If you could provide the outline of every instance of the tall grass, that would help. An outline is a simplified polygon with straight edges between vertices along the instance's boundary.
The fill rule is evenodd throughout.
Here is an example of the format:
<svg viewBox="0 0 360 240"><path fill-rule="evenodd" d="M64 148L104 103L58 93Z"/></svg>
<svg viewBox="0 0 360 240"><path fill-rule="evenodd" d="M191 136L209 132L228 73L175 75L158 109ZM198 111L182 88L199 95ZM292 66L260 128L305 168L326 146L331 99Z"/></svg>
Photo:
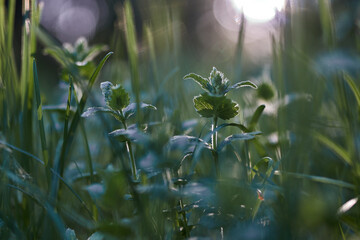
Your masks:
<svg viewBox="0 0 360 240"><path fill-rule="evenodd" d="M237 44L223 46L234 54L224 59L211 59L197 63L190 51L197 43L183 42L188 27L184 18L187 4L157 0L150 3L142 1L125 1L118 12L118 20L109 47L116 54L102 52L100 58L89 59L89 70L85 72L67 53L67 49L59 45L39 27L41 12L35 1L23 1L24 23L21 30L21 56L14 56L14 30L16 1L9 1L6 8L3 0L0 4L0 217L0 239L184 239L191 238L230 239L352 239L360 233L359 211L360 161L360 94L358 69L349 68L344 62L358 63L355 57L344 50L344 45L354 51L358 46L350 33L348 38L339 36L339 19L336 5L327 0L294 2L288 0L278 35L272 35L271 68L269 72L270 82L257 76L258 89L228 94L240 103L240 115L228 122L219 118L209 119L199 117L193 106L193 96L201 90L181 79L189 72L209 73L200 71L214 65L229 66L224 71L232 83L254 77L247 75L244 37L251 26L242 15ZM81 118L86 106L103 106L97 97L100 93L100 80L122 85L130 94L132 102L137 103L133 112L136 116L127 120L127 133L113 138L107 134L120 127L118 122L101 113L87 120ZM61 66L64 80L69 87L65 90L55 87L50 91L62 91L67 100L49 105L38 69L45 63L33 58L38 55L37 38ZM140 107L143 100L156 106L158 111L146 111ZM346 12L360 5L356 2L347 4ZM103 50L102 46L87 49L87 53ZM135 19L144 21L142 30ZM16 59L20 59L20 69L15 65ZM127 161L129 150L132 161Z"/></svg>

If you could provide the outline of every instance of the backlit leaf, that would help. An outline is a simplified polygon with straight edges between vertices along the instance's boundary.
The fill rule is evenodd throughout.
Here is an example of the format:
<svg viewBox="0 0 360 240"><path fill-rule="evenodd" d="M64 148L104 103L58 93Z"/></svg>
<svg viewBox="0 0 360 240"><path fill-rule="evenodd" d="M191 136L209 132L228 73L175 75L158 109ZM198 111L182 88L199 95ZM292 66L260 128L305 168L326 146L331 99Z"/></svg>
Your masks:
<svg viewBox="0 0 360 240"><path fill-rule="evenodd" d="M218 117L225 120L235 117L238 113L239 107L237 103L229 99L224 96L220 97L215 96L211 96L207 93L204 93L194 98L194 106L197 112L203 117L209 118L212 117Z"/></svg>

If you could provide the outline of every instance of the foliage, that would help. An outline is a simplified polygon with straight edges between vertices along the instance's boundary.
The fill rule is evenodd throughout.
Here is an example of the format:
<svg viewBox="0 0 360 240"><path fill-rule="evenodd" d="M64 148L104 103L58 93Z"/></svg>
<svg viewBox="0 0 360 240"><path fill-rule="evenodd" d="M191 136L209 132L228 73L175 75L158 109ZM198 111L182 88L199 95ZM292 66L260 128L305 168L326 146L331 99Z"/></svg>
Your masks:
<svg viewBox="0 0 360 240"><path fill-rule="evenodd" d="M109 46L115 53L101 54L108 48L103 45L91 45L83 37L72 44L59 45L40 27L41 7L34 1L24 10L21 29L15 27L17 2L10 0L0 4L0 239L328 239L355 239L360 233L359 189L360 185L360 137L359 38L355 11L360 5L357 1L339 4L327 0L305 1L298 6L289 0L283 15L277 36L271 36L271 68L261 73L261 63L253 63L248 53L256 48L246 48L246 28L251 26L242 15L237 46L231 45L216 30L215 48L209 38L205 49L201 50L198 42L189 37L202 24L191 24L200 9L191 9L192 17L185 13L192 2L182 4L157 0L142 3L126 0L118 15ZM55 72L51 76L66 83L67 88L53 86L47 88L47 67L53 64L49 57L54 58L61 73ZM214 67L207 78L189 71L201 72L205 67L215 65L224 70L228 78ZM180 78L185 75L184 79L193 79L202 89L185 88L187 83ZM45 47L46 59L37 47L37 38ZM253 79L232 84L230 80Z"/></svg>

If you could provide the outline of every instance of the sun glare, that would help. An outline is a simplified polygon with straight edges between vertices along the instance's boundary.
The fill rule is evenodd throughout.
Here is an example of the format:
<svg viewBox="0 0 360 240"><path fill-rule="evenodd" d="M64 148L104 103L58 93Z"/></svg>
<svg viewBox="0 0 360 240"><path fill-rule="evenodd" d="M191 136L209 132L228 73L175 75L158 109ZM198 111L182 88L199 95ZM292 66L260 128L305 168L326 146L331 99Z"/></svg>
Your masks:
<svg viewBox="0 0 360 240"><path fill-rule="evenodd" d="M275 17L276 13L276 11L278 11L282 10L285 4L285 0L231 0L233 5L238 11L242 11L247 20L255 22L266 22L271 20Z"/></svg>

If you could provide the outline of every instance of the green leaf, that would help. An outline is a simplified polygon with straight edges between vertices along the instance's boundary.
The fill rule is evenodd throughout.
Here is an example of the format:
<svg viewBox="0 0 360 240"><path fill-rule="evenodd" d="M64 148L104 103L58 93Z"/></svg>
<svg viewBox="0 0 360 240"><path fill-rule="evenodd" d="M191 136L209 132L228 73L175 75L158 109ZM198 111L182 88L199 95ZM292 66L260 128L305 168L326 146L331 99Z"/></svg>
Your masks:
<svg viewBox="0 0 360 240"><path fill-rule="evenodd" d="M209 84L208 79L205 78L201 76L194 73L190 73L186 75L185 74L184 79L191 79L198 83L203 89L209 91L209 86L210 88Z"/></svg>
<svg viewBox="0 0 360 240"><path fill-rule="evenodd" d="M67 228L65 232L65 240L77 240L77 238L74 230L69 228Z"/></svg>
<svg viewBox="0 0 360 240"><path fill-rule="evenodd" d="M117 115L117 113L113 110L108 108L100 107L90 107L80 116L83 117L89 117L97 113L109 113L113 115Z"/></svg>
<svg viewBox="0 0 360 240"><path fill-rule="evenodd" d="M219 152L227 145L233 142L233 141L242 140L250 140L255 138L255 136L261 134L261 132L257 131L258 132L254 132L239 134L235 134L231 135L226 138L219 144L218 149Z"/></svg>
<svg viewBox="0 0 360 240"><path fill-rule="evenodd" d="M229 99L224 96L220 97L215 96L211 96L207 93L204 93L194 98L194 106L197 112L203 117L209 118L212 117L218 117L225 120L235 117L238 113L239 107L237 103Z"/></svg>
<svg viewBox="0 0 360 240"><path fill-rule="evenodd" d="M360 91L355 82L350 75L346 74L344 74L344 78L350 87L353 92L353 94L354 94L359 107L360 107Z"/></svg>
<svg viewBox="0 0 360 240"><path fill-rule="evenodd" d="M250 81L242 81L240 82L239 82L231 86L230 86L226 92L230 91L232 89L237 89L243 87L250 87L254 89L257 89L257 85L253 83Z"/></svg>
<svg viewBox="0 0 360 240"><path fill-rule="evenodd" d="M131 103L124 109L123 110L123 114L125 119L129 119L131 117L136 113L137 109L137 104L135 103ZM154 106L150 104L142 103L140 103L140 109L149 109L156 110L158 109Z"/></svg>
<svg viewBox="0 0 360 240"><path fill-rule="evenodd" d="M352 161L347 151L343 148L334 142L329 138L319 133L314 133L315 138L328 148L343 160L344 160L347 164L352 165Z"/></svg>
<svg viewBox="0 0 360 240"><path fill-rule="evenodd" d="M316 182L333 185L343 188L346 188L354 190L356 189L356 186L353 184L339 180L325 177L319 176L309 175L300 173L288 172L275 172L276 175L284 175L290 177L298 178L303 179L307 179Z"/></svg>
<svg viewBox="0 0 360 240"><path fill-rule="evenodd" d="M133 128L124 129L120 129L114 130L115 131L109 133L109 136L114 137L120 141L123 142L129 141L132 142L142 143L146 143L149 141L149 137L145 134L140 131L136 128L135 127Z"/></svg>
<svg viewBox="0 0 360 240"><path fill-rule="evenodd" d="M120 85L116 85L115 87L112 83L107 81L108 82L102 82L100 88L101 86L102 93L105 99L107 106L114 110L121 110L129 105L130 101L130 98L128 94L124 88Z"/></svg>
<svg viewBox="0 0 360 240"><path fill-rule="evenodd" d="M249 128L251 131L254 130L255 126L259 120L261 115L263 112L265 108L265 105L260 105L256 110L251 119L249 124Z"/></svg>
<svg viewBox="0 0 360 240"><path fill-rule="evenodd" d="M196 145L201 144L207 149L212 150L211 145L206 142L202 139L197 137L185 135L176 135L171 138L169 144L171 145L169 146L183 147L187 145Z"/></svg>

